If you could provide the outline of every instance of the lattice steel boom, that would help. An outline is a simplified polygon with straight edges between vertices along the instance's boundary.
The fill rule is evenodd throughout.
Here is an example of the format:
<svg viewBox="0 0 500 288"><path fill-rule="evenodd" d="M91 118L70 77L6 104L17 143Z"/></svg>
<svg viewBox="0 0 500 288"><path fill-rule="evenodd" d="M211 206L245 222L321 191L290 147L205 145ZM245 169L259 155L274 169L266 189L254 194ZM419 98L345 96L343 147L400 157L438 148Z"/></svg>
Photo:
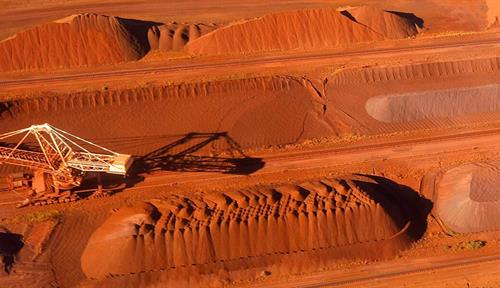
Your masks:
<svg viewBox="0 0 500 288"><path fill-rule="evenodd" d="M22 166L43 171L53 176L54 182L59 182L68 186L78 186L79 182L74 175L81 175L86 172L102 172L112 174L126 175L129 168L132 163L132 159L130 155L122 154L117 153L47 124L33 125L27 128L7 133L0 135L0 163ZM4 144L6 140L16 138L21 139L15 144L8 145ZM34 148L29 148L28 141L36 144ZM89 150L97 150L102 153L94 153Z"/></svg>

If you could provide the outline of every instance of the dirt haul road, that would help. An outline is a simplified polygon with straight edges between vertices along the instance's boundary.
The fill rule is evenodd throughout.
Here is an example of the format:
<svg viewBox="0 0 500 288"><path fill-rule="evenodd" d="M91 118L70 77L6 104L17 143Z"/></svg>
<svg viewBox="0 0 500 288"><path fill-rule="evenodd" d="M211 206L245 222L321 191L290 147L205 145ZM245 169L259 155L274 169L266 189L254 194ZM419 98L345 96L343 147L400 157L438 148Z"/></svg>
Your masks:
<svg viewBox="0 0 500 288"><path fill-rule="evenodd" d="M460 280L467 282L481 277L486 269L490 275L500 275L500 255L486 255L488 256L465 257L461 256L457 257L438 257L422 258L411 260L406 260L404 264L400 263L382 263L373 265L347 272L345 271L338 271L308 276L304 276L299 279L295 279L281 282L271 283L261 283L261 287L273 288L290 287L313 288L322 287L398 287L401 285L405 287L421 287L425 284L435 286L454 283L459 284ZM429 276L438 272L440 277L435 277Z"/></svg>
<svg viewBox="0 0 500 288"><path fill-rule="evenodd" d="M251 176L258 176L295 171L334 168L338 166L380 162L391 160L411 161L415 162L429 160L437 161L448 153L479 154L485 152L499 154L500 129L491 129L487 130L418 138L418 139L390 141L372 144L356 145L348 145L344 147L324 148L305 151L275 153L268 155L249 155L253 157L260 157L264 164L262 168L251 174ZM241 178L246 176L216 172L159 171L151 174L144 174L144 179L130 188L126 188L124 192L156 187L166 187L174 185L189 183L194 184L205 184L216 183L221 181ZM8 216L17 203L23 200L22 196L9 193L4 193L0 202L1 210L0 217ZM87 192L90 190L82 190L78 192Z"/></svg>
<svg viewBox="0 0 500 288"><path fill-rule="evenodd" d="M117 78L129 78L148 75L160 76L164 76L169 74L182 72L187 73L207 71L223 68L245 68L269 66L279 66L295 64L304 64L314 62L319 63L330 60L346 61L353 57L360 58L369 58L388 56L395 57L411 53L411 55L420 54L427 54L432 55L438 53L460 51L465 49L470 50L481 48L500 48L500 34L496 33L484 35L478 39L445 42L443 43L433 43L433 42L421 44L410 43L403 47L388 47L357 51L326 53L303 55L268 56L252 58L245 60L219 60L208 63L187 64L163 66L155 66L144 68L130 69L96 72L69 74L64 74L41 77L30 77L22 79L14 79L0 80L0 91L3 89L9 89L27 85L40 84L47 85L62 82L84 80L99 80Z"/></svg>
<svg viewBox="0 0 500 288"><path fill-rule="evenodd" d="M294 171L330 168L337 166L359 164L367 162L374 162L399 159L405 161L411 161L429 159L437 159L447 153L461 152L466 153L475 153L499 151L500 129L493 129L481 131L400 141L387 142L375 144L350 146L349 147L321 149L307 151L279 153L262 157L264 164L263 168L250 175L261 175ZM141 189L152 187L170 186L174 184L191 183L210 183L246 176L208 172L157 172L156 174L146 175L144 181L126 190Z"/></svg>
<svg viewBox="0 0 500 288"><path fill-rule="evenodd" d="M250 175L255 176L294 171L333 168L337 166L360 164L371 162L377 162L389 160L414 161L422 161L430 159L438 159L448 153L454 153L458 152L479 154L483 152L493 152L500 153L498 143L500 139L500 129L486 130L420 138L411 140L395 141L363 145L348 145L347 147L325 148L306 151L275 153L271 155L250 155L254 157L261 157L265 166ZM197 184L210 184L225 180L236 179L246 176L213 172L183 172L162 171L152 174L145 174L143 181L136 184L132 187L124 190L124 192L156 187L166 187L174 185L188 183ZM19 202L23 200L22 195L7 193L3 193L0 202L1 210L0 217L8 216ZM86 189L79 192L86 192Z"/></svg>

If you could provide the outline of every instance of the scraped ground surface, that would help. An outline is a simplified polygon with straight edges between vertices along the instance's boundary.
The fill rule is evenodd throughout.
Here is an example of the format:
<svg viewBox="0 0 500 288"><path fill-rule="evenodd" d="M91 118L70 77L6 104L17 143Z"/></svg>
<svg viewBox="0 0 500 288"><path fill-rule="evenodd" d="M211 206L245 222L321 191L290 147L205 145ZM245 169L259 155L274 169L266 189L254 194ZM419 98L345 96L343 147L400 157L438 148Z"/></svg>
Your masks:
<svg viewBox="0 0 500 288"><path fill-rule="evenodd" d="M341 127L349 127L354 133L391 133L397 131L407 131L430 128L463 125L470 125L474 123L485 123L491 121L499 121L499 106L498 86L500 74L500 63L498 58L485 58L463 61L456 61L430 62L410 65L369 67L360 69L349 69L341 72L330 78L326 87L328 104L332 109L328 109L325 117L329 119L336 118L336 123L342 123Z"/></svg>
<svg viewBox="0 0 500 288"><path fill-rule="evenodd" d="M46 68L61 68L73 66L84 66L115 63L137 60L143 57L148 50L137 36L133 33L131 25L127 25L127 21L122 19L94 14L83 14L72 16L50 23L38 26L15 35L0 42L0 71L35 69Z"/></svg>
<svg viewBox="0 0 500 288"><path fill-rule="evenodd" d="M500 192L499 188L500 178L500 171L497 164L492 164L479 163L460 166L445 172L436 184L436 210L438 215L446 226L456 232L465 233L497 230L500 229Z"/></svg>
<svg viewBox="0 0 500 288"><path fill-rule="evenodd" d="M426 119L451 117L460 115L489 112L495 112L500 110L500 92L498 84L441 90L433 90L384 96L371 98L366 102L366 110L372 117L380 121L391 123L392 122L408 122Z"/></svg>
<svg viewBox="0 0 500 288"><path fill-rule="evenodd" d="M140 272L144 273L207 264L211 264L231 270L259 264L259 257L268 256L277 257L290 254L317 250L321 252L324 261L344 258L379 259L390 257L410 244L410 238L405 232L409 223L402 211L387 195L388 191L377 190L377 184L367 178L349 179L326 179L294 185L274 187L264 187L218 194L191 196L173 195L165 200L153 200L121 208L103 223L91 236L81 258L82 269L89 278L101 279L111 275L126 275Z"/></svg>

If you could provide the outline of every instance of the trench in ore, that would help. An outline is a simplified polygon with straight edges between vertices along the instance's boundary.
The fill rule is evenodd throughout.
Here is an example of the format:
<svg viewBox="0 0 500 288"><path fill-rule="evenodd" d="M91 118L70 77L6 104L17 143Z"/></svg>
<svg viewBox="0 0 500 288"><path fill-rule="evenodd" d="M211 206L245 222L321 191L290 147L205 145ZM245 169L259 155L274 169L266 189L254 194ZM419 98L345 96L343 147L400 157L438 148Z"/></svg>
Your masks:
<svg viewBox="0 0 500 288"><path fill-rule="evenodd" d="M500 111L500 84L493 84L480 86L439 90L421 91L409 93L378 96L368 99L365 105L366 110L370 116L379 121L390 123L401 123L436 118L458 117L469 114L480 113L496 112Z"/></svg>

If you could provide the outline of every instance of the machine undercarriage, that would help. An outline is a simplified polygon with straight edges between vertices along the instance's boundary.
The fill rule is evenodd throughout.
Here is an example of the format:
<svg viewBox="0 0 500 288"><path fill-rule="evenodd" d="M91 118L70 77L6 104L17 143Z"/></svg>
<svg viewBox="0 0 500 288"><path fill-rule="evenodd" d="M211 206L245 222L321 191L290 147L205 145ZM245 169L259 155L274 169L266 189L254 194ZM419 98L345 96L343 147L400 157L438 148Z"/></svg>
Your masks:
<svg viewBox="0 0 500 288"><path fill-rule="evenodd" d="M24 181L30 190L29 197L19 206L34 205L41 205L74 201L79 198L72 189L80 186L86 174L93 173L97 174L98 184L94 197L105 196L100 183L101 173L124 175L125 176L132 163L132 156L117 153L47 124L41 125L33 125L27 128L0 135L0 164L14 165L26 168L30 171L31 176L29 181ZM96 150L103 152L99 153L90 152Z"/></svg>

